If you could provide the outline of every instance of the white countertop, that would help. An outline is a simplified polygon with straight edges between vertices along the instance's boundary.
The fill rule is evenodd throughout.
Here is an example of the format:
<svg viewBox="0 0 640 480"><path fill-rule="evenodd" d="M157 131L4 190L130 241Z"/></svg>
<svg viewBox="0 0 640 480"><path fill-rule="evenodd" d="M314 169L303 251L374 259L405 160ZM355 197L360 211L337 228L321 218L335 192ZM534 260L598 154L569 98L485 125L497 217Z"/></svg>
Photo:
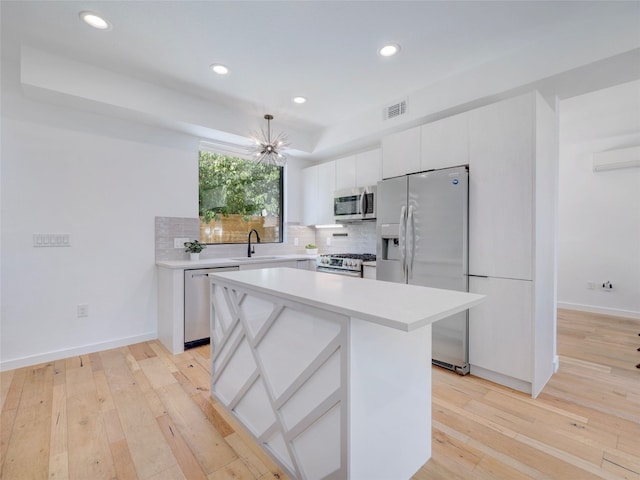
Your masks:
<svg viewBox="0 0 640 480"><path fill-rule="evenodd" d="M288 268L262 269L208 274L213 279L222 279L228 284L254 289L263 293L303 303L342 314L356 317L402 331L411 331L481 303L486 296L477 294L366 279Z"/></svg>
<svg viewBox="0 0 640 480"><path fill-rule="evenodd" d="M311 260L315 261L317 255L294 254L282 255L278 254L276 255L255 255L250 258L237 259L231 258L202 258L196 261L186 260L177 260L157 261L156 265L161 267L174 269L216 268L215 267L237 266L241 264L262 263L271 263L298 260Z"/></svg>

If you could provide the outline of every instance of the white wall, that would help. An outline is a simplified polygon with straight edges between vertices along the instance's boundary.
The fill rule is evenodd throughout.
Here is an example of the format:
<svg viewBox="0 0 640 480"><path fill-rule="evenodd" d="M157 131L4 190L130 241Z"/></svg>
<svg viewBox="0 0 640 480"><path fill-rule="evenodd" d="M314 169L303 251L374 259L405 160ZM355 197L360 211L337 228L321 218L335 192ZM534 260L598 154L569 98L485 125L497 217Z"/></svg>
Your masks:
<svg viewBox="0 0 640 480"><path fill-rule="evenodd" d="M640 318L640 168L593 173L592 168L592 153L632 146L640 144L640 81L635 81L559 102L560 136L558 239L558 306ZM605 292L599 286L606 281L612 281L613 289ZM596 290L587 289L588 282L596 282Z"/></svg>
<svg viewBox="0 0 640 480"><path fill-rule="evenodd" d="M117 118L99 115L25 97L20 84L17 64L3 59L1 138L1 236L0 369L4 370L155 338L157 334L157 296L154 242L154 216L198 217L197 172L199 138ZM288 221L300 222L300 170L307 162L291 159L286 180ZM72 244L70 248L33 248L33 233L70 233ZM89 318L77 318L77 304L89 304Z"/></svg>
<svg viewBox="0 0 640 480"><path fill-rule="evenodd" d="M2 230L1 234L2 280L0 368L7 369L156 337L157 307L154 255L154 216L197 216L197 138L32 101L22 95L15 66L3 64L1 143ZM34 248L33 233L70 233L72 245L68 248ZM88 318L77 318L77 304L89 304Z"/></svg>

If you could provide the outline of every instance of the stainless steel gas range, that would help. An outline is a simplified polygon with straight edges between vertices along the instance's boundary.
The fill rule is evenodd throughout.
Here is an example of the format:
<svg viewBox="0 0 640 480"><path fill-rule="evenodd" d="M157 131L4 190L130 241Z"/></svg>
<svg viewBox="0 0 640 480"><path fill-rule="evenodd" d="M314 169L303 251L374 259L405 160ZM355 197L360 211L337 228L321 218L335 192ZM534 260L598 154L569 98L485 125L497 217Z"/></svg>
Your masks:
<svg viewBox="0 0 640 480"><path fill-rule="evenodd" d="M316 260L316 271L321 272L358 277L362 277L362 263L364 262L376 260L376 254L328 254L318 256Z"/></svg>

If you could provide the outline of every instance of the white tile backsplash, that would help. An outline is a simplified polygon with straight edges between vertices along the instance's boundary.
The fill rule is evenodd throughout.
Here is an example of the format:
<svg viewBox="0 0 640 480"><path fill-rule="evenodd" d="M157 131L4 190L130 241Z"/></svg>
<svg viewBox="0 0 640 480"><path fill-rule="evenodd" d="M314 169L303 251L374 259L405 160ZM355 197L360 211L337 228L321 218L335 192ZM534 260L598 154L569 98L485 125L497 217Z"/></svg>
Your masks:
<svg viewBox="0 0 640 480"><path fill-rule="evenodd" d="M344 228L328 228L316 230L316 243L319 248L319 253L333 253L337 254L342 253L376 253L376 225L375 221L364 221L364 222L344 224ZM331 245L327 246L327 238L330 238Z"/></svg>
<svg viewBox="0 0 640 480"><path fill-rule="evenodd" d="M255 249L257 255L297 254L304 254L304 246L310 243L317 244L320 254L331 253L376 253L376 225L374 220L359 223L345 224L345 228L327 229L320 229L292 224L286 226L284 243L270 243L256 244ZM155 217L155 243L156 261L175 260L188 260L188 253L182 248L174 248L174 238L184 238L197 239L199 234L199 218ZM246 244L237 244L233 245L210 245L200 253L200 258L221 258L241 256L246 255ZM331 239L331 245L327 247L327 238ZM299 240L295 246L295 238Z"/></svg>

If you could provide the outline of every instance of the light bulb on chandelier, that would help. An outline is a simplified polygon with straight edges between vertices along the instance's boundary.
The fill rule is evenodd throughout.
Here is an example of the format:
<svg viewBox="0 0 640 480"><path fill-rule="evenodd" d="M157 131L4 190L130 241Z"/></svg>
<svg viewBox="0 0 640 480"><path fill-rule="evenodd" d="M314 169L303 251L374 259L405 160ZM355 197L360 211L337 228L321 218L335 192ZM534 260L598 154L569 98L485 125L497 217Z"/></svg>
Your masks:
<svg viewBox="0 0 640 480"><path fill-rule="evenodd" d="M261 129L260 133L254 133L251 135L254 140L254 144L252 148L252 154L256 159L260 163L279 166L284 166L286 162L286 156L281 151L289 145L286 133L281 133L271 139L270 121L275 117L269 114L263 116L267 121L267 132Z"/></svg>

